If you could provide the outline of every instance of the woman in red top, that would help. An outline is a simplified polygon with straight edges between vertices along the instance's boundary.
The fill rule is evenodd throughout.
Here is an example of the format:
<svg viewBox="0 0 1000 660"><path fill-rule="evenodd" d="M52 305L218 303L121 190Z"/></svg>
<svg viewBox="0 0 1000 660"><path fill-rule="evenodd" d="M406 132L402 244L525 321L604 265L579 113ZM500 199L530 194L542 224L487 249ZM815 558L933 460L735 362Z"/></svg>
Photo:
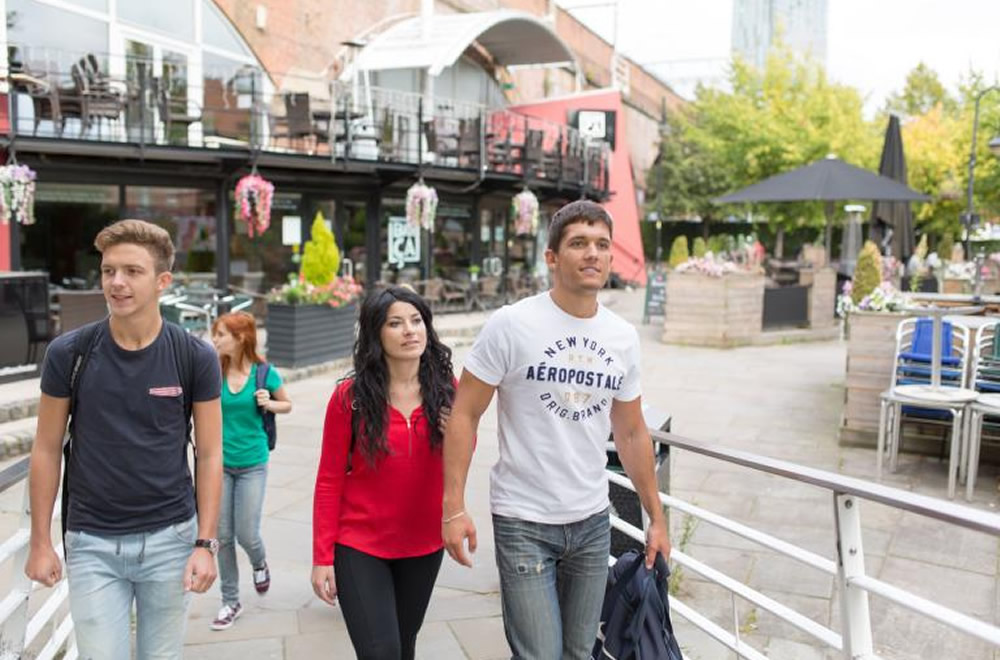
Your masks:
<svg viewBox="0 0 1000 660"><path fill-rule="evenodd" d="M409 660L414 658L416 640L441 563L443 545L440 534L443 496L442 428L454 397L455 385L450 349L440 342L431 325L432 315L426 301L410 290L394 286L370 293L361 304L358 338L354 350L354 374L340 383L329 401L325 421L322 452L314 494L312 587L319 598L332 605L338 597L355 651L361 660Z"/></svg>

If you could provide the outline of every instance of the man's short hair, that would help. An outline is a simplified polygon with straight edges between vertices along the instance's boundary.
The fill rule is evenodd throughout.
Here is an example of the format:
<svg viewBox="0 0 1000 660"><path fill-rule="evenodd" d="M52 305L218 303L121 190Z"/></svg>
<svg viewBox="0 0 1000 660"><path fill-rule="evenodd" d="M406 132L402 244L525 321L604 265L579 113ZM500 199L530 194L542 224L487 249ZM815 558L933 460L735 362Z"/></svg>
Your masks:
<svg viewBox="0 0 1000 660"><path fill-rule="evenodd" d="M588 200L578 200L566 204L553 215L549 225L548 249L557 252L566 226L580 222L591 224L598 222L604 223L608 227L609 235L613 235L613 221L610 214L598 203Z"/></svg>
<svg viewBox="0 0 1000 660"><path fill-rule="evenodd" d="M103 254L108 248L123 244L134 244L146 248L153 258L157 274L170 271L173 267L174 257L174 247L173 242L168 232L160 226L146 221L134 219L126 219L114 223L106 227L97 234L94 245L99 252Z"/></svg>

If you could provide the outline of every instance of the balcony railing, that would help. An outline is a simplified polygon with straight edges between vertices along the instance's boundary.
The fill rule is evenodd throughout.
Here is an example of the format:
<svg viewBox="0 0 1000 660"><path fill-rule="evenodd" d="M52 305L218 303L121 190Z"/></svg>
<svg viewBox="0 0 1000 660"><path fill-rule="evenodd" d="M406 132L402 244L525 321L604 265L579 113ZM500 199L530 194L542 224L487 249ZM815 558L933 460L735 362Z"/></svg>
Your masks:
<svg viewBox="0 0 1000 660"><path fill-rule="evenodd" d="M488 173L509 175L528 181L543 181L604 192L608 191L610 153L606 143L585 140L575 128L517 113L440 97L326 80L286 77L283 83L288 89L274 92L260 69L248 66L218 70L205 66L201 80L188 80L187 68L130 56L117 66L109 66L109 55L52 53L11 61L11 116L16 135L87 141L239 150L300 155L340 160L468 170L480 176ZM124 75L111 75L107 70L125 71Z"/></svg>

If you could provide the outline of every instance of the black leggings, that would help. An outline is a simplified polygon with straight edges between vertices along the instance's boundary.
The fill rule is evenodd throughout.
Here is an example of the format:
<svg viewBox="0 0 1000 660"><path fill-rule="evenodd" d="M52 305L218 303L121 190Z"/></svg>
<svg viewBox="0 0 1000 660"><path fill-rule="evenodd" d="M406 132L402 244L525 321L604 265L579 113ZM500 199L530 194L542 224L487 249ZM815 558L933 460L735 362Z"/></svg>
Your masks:
<svg viewBox="0 0 1000 660"><path fill-rule="evenodd" d="M337 543L334 566L337 594L352 643L359 660L414 660L416 639L425 614L442 560L443 550L422 556L389 560L379 558Z"/></svg>

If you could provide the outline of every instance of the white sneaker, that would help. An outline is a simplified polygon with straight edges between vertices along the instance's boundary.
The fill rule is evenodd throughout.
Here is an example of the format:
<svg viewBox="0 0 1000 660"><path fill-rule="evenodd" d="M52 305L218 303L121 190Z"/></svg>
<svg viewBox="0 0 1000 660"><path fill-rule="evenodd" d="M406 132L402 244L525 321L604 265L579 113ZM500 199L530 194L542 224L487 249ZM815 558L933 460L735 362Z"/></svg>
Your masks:
<svg viewBox="0 0 1000 660"><path fill-rule="evenodd" d="M241 604L237 603L233 606L227 605L223 605L220 609L215 620L210 625L210 629L218 631L225 630L229 628L234 624L235 620L241 616L243 609Z"/></svg>

